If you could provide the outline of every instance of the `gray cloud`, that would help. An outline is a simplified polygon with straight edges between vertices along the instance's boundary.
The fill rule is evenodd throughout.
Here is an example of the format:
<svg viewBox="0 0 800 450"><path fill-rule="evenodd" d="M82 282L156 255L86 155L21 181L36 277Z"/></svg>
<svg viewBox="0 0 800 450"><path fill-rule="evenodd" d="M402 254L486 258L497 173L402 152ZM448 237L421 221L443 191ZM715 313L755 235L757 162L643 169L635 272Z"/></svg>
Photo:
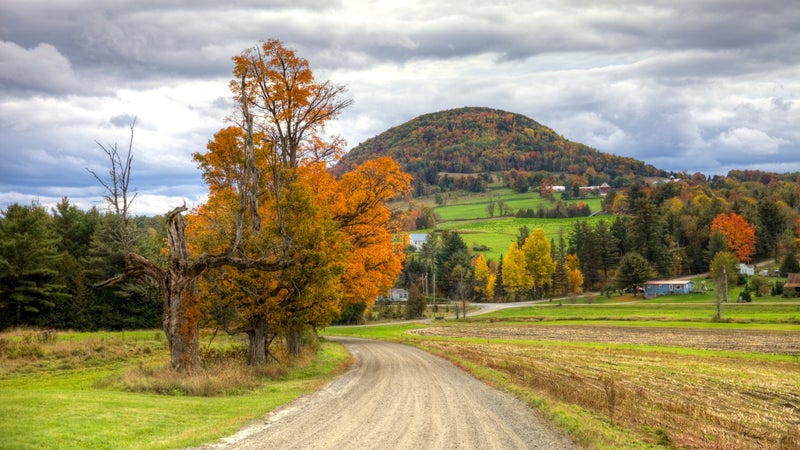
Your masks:
<svg viewBox="0 0 800 450"><path fill-rule="evenodd" d="M755 2L750 0L612 1L553 0L490 2L473 0L388 2L280 1L237 0L233 2L161 0L103 2L87 0L6 0L0 6L0 144L0 207L28 195L50 200L62 191L81 204L96 204L100 192L85 168L104 169L95 141L127 145L130 118L138 117L135 138L135 173L141 212L165 212L173 201L201 201L204 190L190 154L202 150L215 131L224 126L233 106L227 84L232 70L231 57L262 39L278 38L309 60L317 77L347 85L355 103L332 127L353 145L420 114L461 106L487 106L525 114L569 138L608 152L635 157L665 169L724 173L735 167L800 172L800 108L800 54L796 50L800 27L800 5L794 0Z"/></svg>

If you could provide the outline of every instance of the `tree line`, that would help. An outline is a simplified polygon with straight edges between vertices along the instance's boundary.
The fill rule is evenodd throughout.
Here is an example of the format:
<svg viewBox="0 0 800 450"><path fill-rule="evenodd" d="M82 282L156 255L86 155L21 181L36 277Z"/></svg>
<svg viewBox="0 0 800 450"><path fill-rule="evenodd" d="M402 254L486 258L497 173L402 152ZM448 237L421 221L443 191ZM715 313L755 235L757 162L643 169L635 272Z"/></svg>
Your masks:
<svg viewBox="0 0 800 450"><path fill-rule="evenodd" d="M0 327L35 326L49 328L88 330L108 329L113 330L151 328L160 326L162 311L158 293L151 287L140 283L126 282L105 289L93 286L125 270L125 251L134 251L152 258L158 258L164 236L163 217L135 217L122 226L120 216L110 212L102 213L96 207L84 212L65 197L51 211L37 203L26 205L13 204L3 210L0 222Z"/></svg>
<svg viewBox="0 0 800 450"><path fill-rule="evenodd" d="M542 230L520 229L517 238L498 261L489 261L481 254L473 255L462 241L456 246L444 243L460 241L458 234L448 231L430 235L423 250L406 261L402 283L408 287L428 282L436 270L439 282L437 296L453 298L466 298L479 301L509 301L575 294L583 290L604 291L615 289L631 289L653 279L664 279L709 272L716 283L722 271L736 283L740 263L750 264L758 260L773 260L783 275L800 271L796 257L800 244L800 182L774 173L765 186L759 182L765 178L751 171L746 173L748 179L686 177L650 185L640 178L624 190L613 190L603 199L603 208L609 217L598 221L575 220L574 224L547 241ZM754 278L744 291L763 293L769 284ZM469 270L452 272L457 262ZM453 289L453 280L458 280L458 287ZM779 292L778 288L771 286L769 290ZM456 252L444 248L458 248Z"/></svg>

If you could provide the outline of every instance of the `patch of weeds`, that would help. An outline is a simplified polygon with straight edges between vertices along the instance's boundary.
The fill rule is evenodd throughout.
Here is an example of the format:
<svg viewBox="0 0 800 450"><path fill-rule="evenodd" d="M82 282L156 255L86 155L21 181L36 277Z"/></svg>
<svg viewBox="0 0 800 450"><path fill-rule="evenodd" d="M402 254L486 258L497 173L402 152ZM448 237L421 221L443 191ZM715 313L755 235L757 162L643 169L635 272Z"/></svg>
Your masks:
<svg viewBox="0 0 800 450"><path fill-rule="evenodd" d="M3 357L10 359L38 359L44 357L44 351L38 343L22 340L24 341L12 341L8 343L3 353Z"/></svg>

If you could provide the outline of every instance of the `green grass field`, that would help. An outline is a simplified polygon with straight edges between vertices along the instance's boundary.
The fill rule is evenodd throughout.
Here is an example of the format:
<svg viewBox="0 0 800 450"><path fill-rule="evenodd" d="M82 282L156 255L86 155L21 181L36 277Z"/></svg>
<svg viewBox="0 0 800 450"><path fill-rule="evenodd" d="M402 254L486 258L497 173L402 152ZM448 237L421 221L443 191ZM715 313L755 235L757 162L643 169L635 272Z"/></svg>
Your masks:
<svg viewBox="0 0 800 450"><path fill-rule="evenodd" d="M486 246L491 250L482 251L488 258L497 261L505 253L518 234L521 227L526 226L532 231L541 227L549 239L556 239L561 231L566 239L576 220L595 222L599 220L613 220L613 217L605 216L549 219L489 216L487 206L491 199L503 201L514 210L531 208L535 211L540 204L549 209L553 206L552 202L541 198L538 193L527 193L521 194L507 188L496 188L486 193L450 195L445 206L438 206L433 209L441 218L435 230L452 230L459 232L469 247ZM601 209L601 198L596 197L587 199L569 200L568 204L587 203L593 212ZM434 230L416 230L421 233L428 233Z"/></svg>
<svg viewBox="0 0 800 450"><path fill-rule="evenodd" d="M540 205L545 208L553 208L553 202L542 198L537 192L518 193L508 188L496 188L485 193L453 195L447 198L446 205L434 208L442 221L483 219L490 218L487 207L490 201L501 201L515 212L521 209L532 209L536 211ZM588 205L593 213L600 210L602 198L598 197L583 199L578 199L566 201L567 204L574 204L583 203ZM496 217L499 211L495 210Z"/></svg>
<svg viewBox="0 0 800 450"><path fill-rule="evenodd" d="M238 395L198 396L129 392L119 386L120 377L143 366L165 365L168 360L163 334L153 330L136 332L64 333L53 342L22 345L15 333L4 333L5 351L0 353L0 442L1 449L168 449L200 445L232 434L249 422L264 416L270 410L318 388L341 370L349 357L343 347L330 343L323 344L314 362L290 370L287 374Z"/></svg>

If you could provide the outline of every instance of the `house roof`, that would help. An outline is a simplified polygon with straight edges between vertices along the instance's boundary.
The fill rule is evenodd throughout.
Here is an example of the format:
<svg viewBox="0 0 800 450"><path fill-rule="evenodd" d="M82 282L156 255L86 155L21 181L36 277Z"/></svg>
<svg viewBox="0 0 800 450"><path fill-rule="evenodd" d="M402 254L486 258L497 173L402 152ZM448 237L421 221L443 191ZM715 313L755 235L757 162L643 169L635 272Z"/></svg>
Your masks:
<svg viewBox="0 0 800 450"><path fill-rule="evenodd" d="M694 282L690 280L658 280L656 281L650 281L646 282L646 284L655 285L685 285Z"/></svg>
<svg viewBox="0 0 800 450"><path fill-rule="evenodd" d="M787 280L784 286L785 287L789 287L800 288L800 273L789 273L787 277Z"/></svg>

